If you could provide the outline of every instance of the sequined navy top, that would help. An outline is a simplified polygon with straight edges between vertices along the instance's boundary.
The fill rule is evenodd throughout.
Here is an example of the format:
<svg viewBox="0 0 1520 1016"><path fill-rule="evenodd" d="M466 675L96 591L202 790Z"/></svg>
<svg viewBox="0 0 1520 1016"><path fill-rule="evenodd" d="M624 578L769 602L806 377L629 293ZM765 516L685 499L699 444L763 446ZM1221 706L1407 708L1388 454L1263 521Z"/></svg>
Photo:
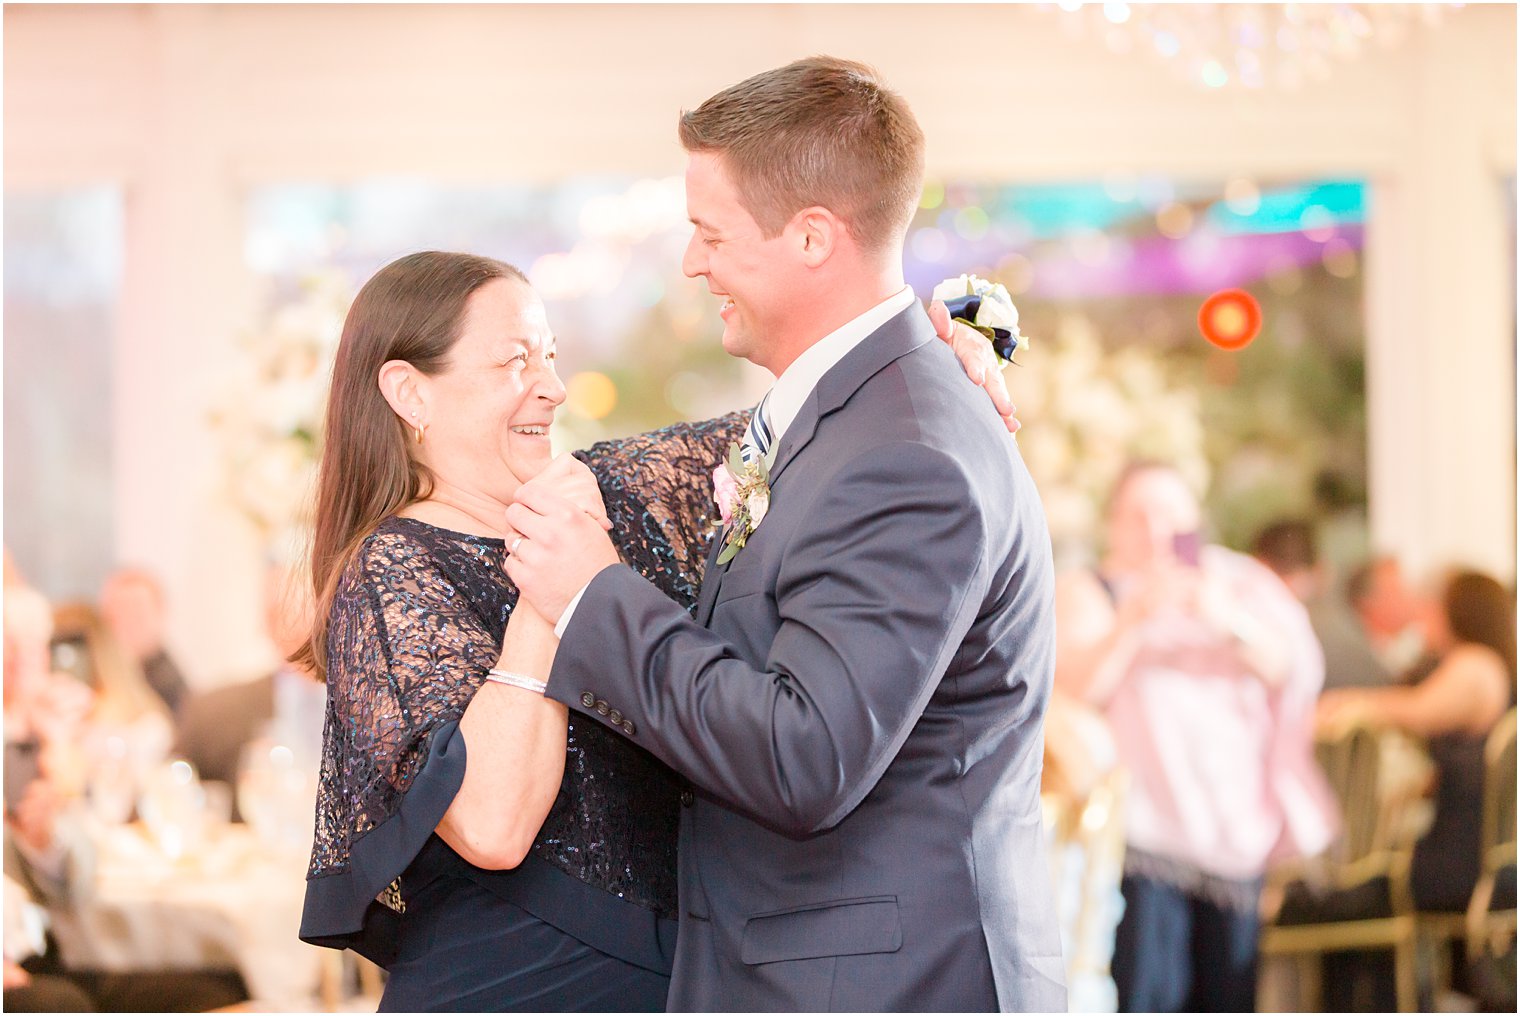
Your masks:
<svg viewBox="0 0 1520 1016"><path fill-rule="evenodd" d="M411 889L443 857L524 910L612 955L668 973L667 949L676 907L675 856L680 784L672 773L646 752L594 723L570 715L564 784L524 864L493 873L469 866L432 834L462 783L465 762L457 722L496 660L517 593L503 572L503 541L448 531L414 519L392 516L376 527L344 571L329 615L327 708L314 840L300 937L317 944L353 948L384 966L391 960ZM598 478L620 553L630 565L678 602L694 607L712 527L711 468L742 435L748 414L733 415L600 444L579 455Z"/></svg>

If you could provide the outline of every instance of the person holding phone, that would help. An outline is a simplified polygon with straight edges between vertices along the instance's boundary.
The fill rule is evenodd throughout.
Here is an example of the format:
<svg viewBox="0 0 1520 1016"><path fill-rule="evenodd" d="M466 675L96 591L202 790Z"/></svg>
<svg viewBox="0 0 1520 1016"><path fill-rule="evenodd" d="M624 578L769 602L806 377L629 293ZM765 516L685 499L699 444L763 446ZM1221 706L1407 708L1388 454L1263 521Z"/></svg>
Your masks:
<svg viewBox="0 0 1520 1016"><path fill-rule="evenodd" d="M1178 470L1162 462L1137 462L1126 468L1115 485L1107 514L1106 551L1098 568L1063 575L1057 585L1057 689L1102 709L1112 728L1120 761L1132 773L1123 892L1127 906L1117 933L1113 969L1121 1011L1249 1011L1254 1007L1257 912L1263 872L1277 857L1317 853L1329 842L1334 822L1333 800L1312 759L1312 710L1324 676L1323 658L1304 609L1275 574L1254 559L1203 541L1204 520L1198 499Z"/></svg>

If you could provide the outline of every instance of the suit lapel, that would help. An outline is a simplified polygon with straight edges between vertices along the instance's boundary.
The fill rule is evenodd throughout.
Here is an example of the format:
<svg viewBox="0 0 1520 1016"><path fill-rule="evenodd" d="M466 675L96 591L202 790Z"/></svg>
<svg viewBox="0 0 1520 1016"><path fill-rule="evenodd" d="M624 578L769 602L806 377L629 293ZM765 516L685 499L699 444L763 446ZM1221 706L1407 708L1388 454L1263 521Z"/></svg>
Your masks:
<svg viewBox="0 0 1520 1016"><path fill-rule="evenodd" d="M696 617L696 621L705 627L708 623L711 617L722 575L727 570L728 564L718 565L716 561L721 551L725 531L721 529L714 533L708 553L699 595Z"/></svg>
<svg viewBox="0 0 1520 1016"><path fill-rule="evenodd" d="M853 394L870 378L900 357L935 339L933 328L922 307L916 303L890 319L855 347L820 380L778 444L769 472L769 481L775 498L776 484L787 468L812 439L822 419L845 405ZM698 602L696 621L705 627L710 621L723 579L733 559L721 566L715 562L722 548L724 534L721 530L712 540Z"/></svg>
<svg viewBox="0 0 1520 1016"><path fill-rule="evenodd" d="M770 470L770 479L773 487L781 475L813 437L821 420L843 407L864 383L894 361L935 338L933 327L921 305L916 302L885 323L855 347L823 376L782 438Z"/></svg>

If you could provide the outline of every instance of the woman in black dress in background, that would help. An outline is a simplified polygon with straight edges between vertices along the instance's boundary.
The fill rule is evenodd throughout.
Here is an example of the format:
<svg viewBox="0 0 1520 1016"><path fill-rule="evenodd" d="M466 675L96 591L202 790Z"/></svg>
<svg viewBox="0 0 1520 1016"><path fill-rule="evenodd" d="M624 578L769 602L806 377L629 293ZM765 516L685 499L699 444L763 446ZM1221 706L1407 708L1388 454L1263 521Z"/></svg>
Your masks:
<svg viewBox="0 0 1520 1016"><path fill-rule="evenodd" d="M352 948L390 970L382 1010L662 1011L676 932L675 849L682 784L649 754L512 681L547 678L556 642L551 627L518 599L502 568L504 511L521 481L556 470L562 494L609 521L625 560L680 603L695 604L709 531L711 468L743 434L747 412L604 444L550 464L548 426L565 393L553 371L554 342L540 302L518 270L483 257L431 252L407 256L382 269L358 294L345 323L329 397L312 558L319 621L296 658L326 677L328 701L315 837L300 937L315 944ZM970 372L990 355L979 335L942 328Z"/></svg>
<svg viewBox="0 0 1520 1016"><path fill-rule="evenodd" d="M1480 873L1481 818L1486 737L1515 701L1516 677L1515 601L1496 579L1473 571L1449 573L1429 611L1427 641L1436 656L1431 671L1402 686L1331 690L1321 696L1318 712L1320 727L1333 730L1355 721L1396 728L1423 739L1435 768L1433 825L1414 846L1409 882L1416 908L1425 912L1465 912Z"/></svg>

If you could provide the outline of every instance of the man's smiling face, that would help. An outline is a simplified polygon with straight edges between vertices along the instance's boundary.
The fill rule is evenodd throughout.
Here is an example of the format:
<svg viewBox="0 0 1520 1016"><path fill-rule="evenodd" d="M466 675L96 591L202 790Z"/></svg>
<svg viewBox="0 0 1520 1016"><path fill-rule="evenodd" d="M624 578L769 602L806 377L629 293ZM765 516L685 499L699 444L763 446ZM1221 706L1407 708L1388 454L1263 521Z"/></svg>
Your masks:
<svg viewBox="0 0 1520 1016"><path fill-rule="evenodd" d="M722 340L726 352L770 369L774 351L787 336L800 308L795 307L795 273L800 270L784 232L769 239L746 207L720 155L696 151L691 154L686 175L687 208L694 230L681 264L686 276L706 279L710 292L724 300L720 311L725 325Z"/></svg>

